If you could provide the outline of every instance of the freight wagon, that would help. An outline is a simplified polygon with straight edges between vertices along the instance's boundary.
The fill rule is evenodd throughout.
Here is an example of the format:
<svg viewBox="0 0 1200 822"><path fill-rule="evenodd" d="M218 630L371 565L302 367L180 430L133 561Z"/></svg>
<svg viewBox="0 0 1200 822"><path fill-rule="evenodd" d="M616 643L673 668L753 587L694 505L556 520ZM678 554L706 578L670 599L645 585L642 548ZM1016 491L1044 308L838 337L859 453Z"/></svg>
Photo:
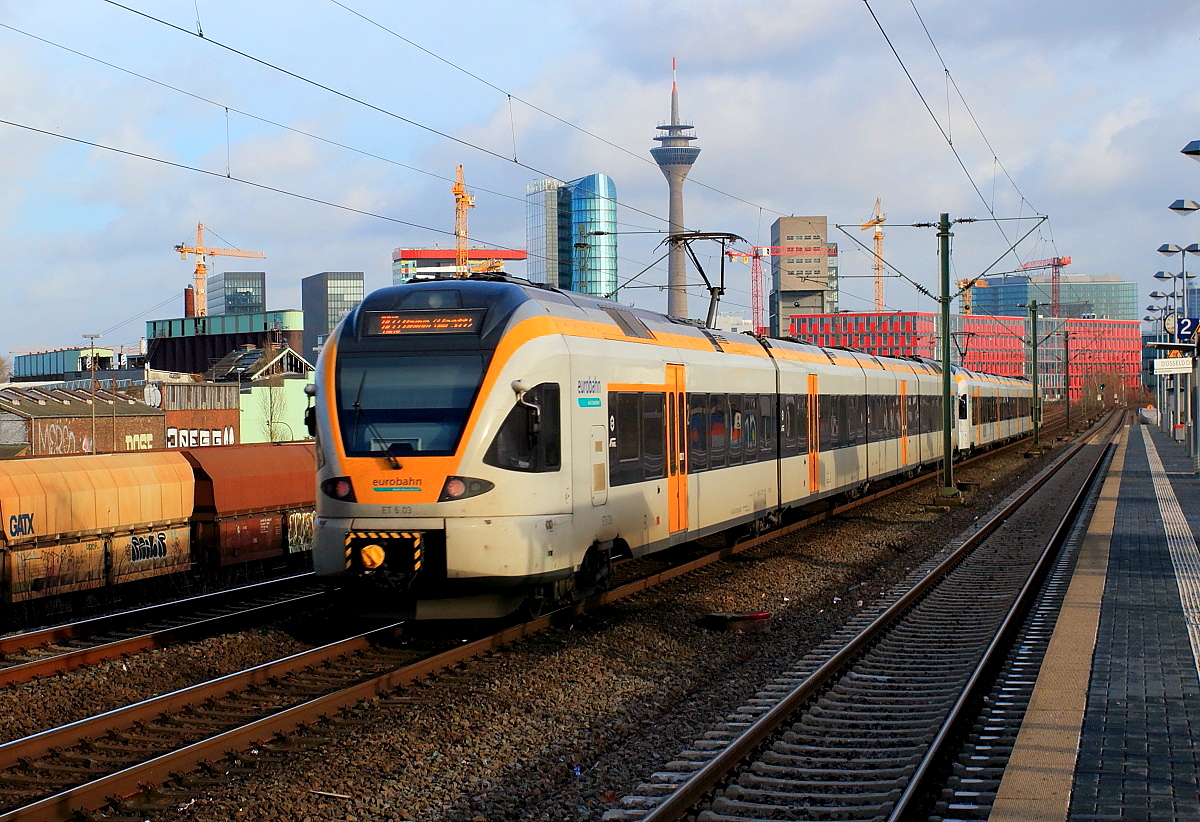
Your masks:
<svg viewBox="0 0 1200 822"><path fill-rule="evenodd" d="M19 603L190 571L210 571L258 560L296 558L310 551L314 497L314 453L311 443L257 444L165 451L0 460L0 598L5 603Z"/></svg>

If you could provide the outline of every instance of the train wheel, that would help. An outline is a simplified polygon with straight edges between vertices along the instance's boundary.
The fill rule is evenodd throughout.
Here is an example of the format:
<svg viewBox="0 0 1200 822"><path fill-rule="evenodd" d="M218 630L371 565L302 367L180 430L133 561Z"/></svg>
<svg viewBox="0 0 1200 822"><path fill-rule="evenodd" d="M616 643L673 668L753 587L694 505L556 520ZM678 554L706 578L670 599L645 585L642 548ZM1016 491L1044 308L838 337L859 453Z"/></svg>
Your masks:
<svg viewBox="0 0 1200 822"><path fill-rule="evenodd" d="M579 570L575 575L574 598L578 600L607 589L611 585L612 575L612 562L610 550L595 543L587 552Z"/></svg>

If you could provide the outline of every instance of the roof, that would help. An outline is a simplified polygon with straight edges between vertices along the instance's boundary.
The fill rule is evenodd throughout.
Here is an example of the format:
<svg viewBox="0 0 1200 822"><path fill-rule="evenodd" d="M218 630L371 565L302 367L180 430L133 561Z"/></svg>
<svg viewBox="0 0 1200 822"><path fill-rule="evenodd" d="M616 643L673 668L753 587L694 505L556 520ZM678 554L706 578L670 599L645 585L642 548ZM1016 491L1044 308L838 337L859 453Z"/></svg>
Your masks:
<svg viewBox="0 0 1200 822"><path fill-rule="evenodd" d="M163 411L109 389L75 389L39 387L18 388L14 383L0 389L0 411L5 411L27 418L90 417L94 408L97 416L163 416Z"/></svg>
<svg viewBox="0 0 1200 822"><path fill-rule="evenodd" d="M456 256L455 248L445 249L398 249L393 252L393 260L445 260L454 261ZM496 249L482 248L469 248L468 253L468 259L475 262L490 259L513 260L527 260L528 252L524 250Z"/></svg>
<svg viewBox="0 0 1200 822"><path fill-rule="evenodd" d="M313 443L256 443L231 446L188 449L182 453L197 470L196 512L226 515L236 512L274 510L290 507L311 507L315 500L316 478L315 450Z"/></svg>
<svg viewBox="0 0 1200 822"><path fill-rule="evenodd" d="M244 345L231 352L212 366L206 374L206 379L213 382L242 382L280 374L306 374L314 370L313 366L288 346L274 347L256 347L252 345Z"/></svg>
<svg viewBox="0 0 1200 822"><path fill-rule="evenodd" d="M152 451L104 455L40 457L0 461L0 525L8 530L1 531L9 543L24 542L75 533L99 532L116 528L163 524L188 518L192 513L194 501L194 479L187 460L179 452Z"/></svg>

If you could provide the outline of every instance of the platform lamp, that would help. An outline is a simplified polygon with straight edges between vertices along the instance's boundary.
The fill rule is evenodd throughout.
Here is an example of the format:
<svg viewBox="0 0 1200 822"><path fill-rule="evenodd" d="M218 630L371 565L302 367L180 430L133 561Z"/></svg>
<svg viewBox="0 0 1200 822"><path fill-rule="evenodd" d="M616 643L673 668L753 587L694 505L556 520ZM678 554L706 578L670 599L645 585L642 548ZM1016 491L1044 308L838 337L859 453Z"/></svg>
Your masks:
<svg viewBox="0 0 1200 822"><path fill-rule="evenodd" d="M1193 473L1200 476L1200 428L1193 424L1191 434L1189 438L1189 450L1193 458ZM1200 205L1195 200L1185 199L1178 199L1169 208L1182 216L1200 210ZM1200 140L1192 140L1180 152L1200 162ZM1200 359L1193 354L1192 392L1196 392L1200 387ZM1193 407L1200 407L1200 396L1193 403ZM1187 250L1195 249L1197 244L1192 244ZM1186 310L1184 316L1191 316ZM1186 260L1186 253L1182 256Z"/></svg>

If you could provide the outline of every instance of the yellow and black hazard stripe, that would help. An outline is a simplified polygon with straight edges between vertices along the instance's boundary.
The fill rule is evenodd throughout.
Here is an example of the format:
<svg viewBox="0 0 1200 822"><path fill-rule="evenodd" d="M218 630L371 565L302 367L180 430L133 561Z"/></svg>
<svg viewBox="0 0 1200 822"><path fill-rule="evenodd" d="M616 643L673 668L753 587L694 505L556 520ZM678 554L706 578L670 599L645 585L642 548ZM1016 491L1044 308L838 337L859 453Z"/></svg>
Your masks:
<svg viewBox="0 0 1200 822"><path fill-rule="evenodd" d="M420 570L423 550L422 545L423 532L393 531L352 531L347 533L345 540L344 560L347 570L351 567L355 544L363 540L405 542L411 543L412 553L413 571Z"/></svg>

